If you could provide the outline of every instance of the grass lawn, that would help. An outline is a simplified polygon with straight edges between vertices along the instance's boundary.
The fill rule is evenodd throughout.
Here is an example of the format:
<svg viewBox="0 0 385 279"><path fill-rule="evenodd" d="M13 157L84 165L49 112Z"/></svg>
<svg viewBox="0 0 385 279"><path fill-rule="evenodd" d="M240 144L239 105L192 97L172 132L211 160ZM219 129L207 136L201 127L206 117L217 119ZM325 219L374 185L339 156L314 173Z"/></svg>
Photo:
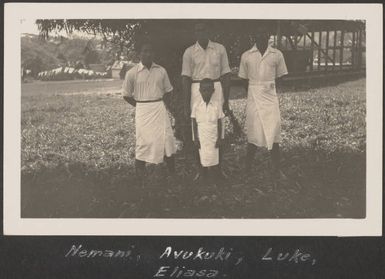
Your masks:
<svg viewBox="0 0 385 279"><path fill-rule="evenodd" d="M23 218L119 218L314 218L365 218L366 128L365 78L330 86L303 90L285 90L280 95L282 126L282 163L289 180L280 183L274 189L269 170L269 153L262 149L258 152L253 176L246 180L244 172L245 138L229 137L226 146L224 169L229 178L224 185L199 185L191 182L196 173L191 155L181 151L177 155L177 170L181 184L171 186L167 184L165 165L149 166L149 186L145 189L137 188L134 173L135 143L134 110L124 102L118 92L121 81L97 81L86 83L39 83L22 85L21 145L21 212ZM242 98L232 99L230 104L238 120L244 125L246 100ZM233 88L233 95L240 96L240 88ZM227 133L231 134L231 125L227 125Z"/></svg>

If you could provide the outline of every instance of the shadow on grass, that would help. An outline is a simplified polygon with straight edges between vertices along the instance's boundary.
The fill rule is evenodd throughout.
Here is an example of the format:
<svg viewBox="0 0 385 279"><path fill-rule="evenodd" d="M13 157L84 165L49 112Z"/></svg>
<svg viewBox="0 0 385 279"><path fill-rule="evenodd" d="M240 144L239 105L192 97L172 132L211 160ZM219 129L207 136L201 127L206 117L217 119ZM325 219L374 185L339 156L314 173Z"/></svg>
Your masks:
<svg viewBox="0 0 385 279"><path fill-rule="evenodd" d="M246 177L243 168L244 149L240 144L235 150L229 145L226 152L223 168L228 177L225 182L197 183L192 181L195 174L194 163L190 155L185 157L182 153L177 155L177 167L178 179L173 181L168 178L165 166L161 165L148 167L148 182L145 188L141 188L137 184L132 166L119 166L102 169L93 169L86 165L74 162L59 165L55 168L41 168L33 172L23 172L21 176L21 218L365 218L365 153L341 152L332 153L296 148L282 152L282 168L288 177L288 181L278 181L275 186L269 168L269 154L261 149L257 156L252 176Z"/></svg>

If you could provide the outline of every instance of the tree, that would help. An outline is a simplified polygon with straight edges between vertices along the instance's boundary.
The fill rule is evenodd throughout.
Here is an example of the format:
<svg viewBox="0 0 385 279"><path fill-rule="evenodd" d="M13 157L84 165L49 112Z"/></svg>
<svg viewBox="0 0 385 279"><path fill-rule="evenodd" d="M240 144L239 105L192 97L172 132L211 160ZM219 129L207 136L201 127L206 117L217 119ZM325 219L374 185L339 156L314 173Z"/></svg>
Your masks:
<svg viewBox="0 0 385 279"><path fill-rule="evenodd" d="M99 55L97 51L95 50L90 50L85 53L84 62L87 65L92 64L96 64L100 63Z"/></svg>
<svg viewBox="0 0 385 279"><path fill-rule="evenodd" d="M57 57L57 59L59 59L62 63L66 63L67 60L63 53L59 53Z"/></svg>
<svg viewBox="0 0 385 279"><path fill-rule="evenodd" d="M150 20L130 19L113 19L93 20L84 19L80 20L40 20L36 21L42 37L47 37L52 30L65 30L70 33L76 30L92 34L98 34L102 36L105 44L110 43L116 45L121 53L133 50L136 42L141 36L149 35L156 44L156 62L165 67L174 86L174 94L172 112L176 120L177 131L177 137L181 138L183 129L188 122L183 120L182 111L182 98L180 80L181 66L183 53L186 48L194 43L194 37L193 26L195 22L203 20L187 19L154 19ZM279 33L286 36L301 36L301 30L318 30L323 28L327 25L332 28L354 28L354 25L361 26L363 22L357 22L336 20L330 21L315 20L311 21L301 20L294 21L290 20L236 20L219 19L214 20L204 20L211 26L213 40L223 44L226 48L229 56L230 66L238 66L241 54L252 45L254 33L257 27L264 26L274 34ZM187 125L186 134L191 131Z"/></svg>
<svg viewBox="0 0 385 279"><path fill-rule="evenodd" d="M43 63L42 59L38 56L36 56L36 57L25 60L23 64L22 65L24 69L32 70L31 71L31 75L34 77L36 77L39 72L43 69Z"/></svg>
<svg viewBox="0 0 385 279"><path fill-rule="evenodd" d="M35 70L33 72L56 68L60 62L57 58L56 47L54 44L47 42L42 41L37 38L33 37L34 38L28 37L21 37L21 66L29 69L33 66L30 65L35 65Z"/></svg>
<svg viewBox="0 0 385 279"><path fill-rule="evenodd" d="M44 39L48 37L50 32L56 30L60 31L65 30L70 33L76 30L79 31L102 36L105 45L110 44L117 46L120 53L131 52L135 49L135 43L141 37L145 35L151 37L156 46L156 62L165 67L174 86L174 94L173 103L171 106L173 115L176 121L176 134L178 138L188 138L187 134L190 132L189 126L189 122L184 120L182 110L183 97L181 91L180 77L182 60L183 53L186 48L194 43L193 25L198 20L136 20L116 19L92 20L85 19L81 20L36 20L41 35ZM243 21L229 21L207 20L212 27L214 36L213 40L220 42L227 48L232 66L235 66L239 61L240 54L249 47L251 38L247 29L247 24ZM243 29L243 33L238 31Z"/></svg>

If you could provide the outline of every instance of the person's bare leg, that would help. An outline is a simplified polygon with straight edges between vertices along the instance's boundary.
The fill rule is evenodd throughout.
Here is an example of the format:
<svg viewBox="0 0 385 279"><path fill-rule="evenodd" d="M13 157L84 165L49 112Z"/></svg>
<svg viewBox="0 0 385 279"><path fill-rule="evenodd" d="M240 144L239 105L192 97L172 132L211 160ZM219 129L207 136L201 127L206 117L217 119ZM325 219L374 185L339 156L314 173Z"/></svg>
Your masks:
<svg viewBox="0 0 385 279"><path fill-rule="evenodd" d="M218 146L219 161L219 163L217 167L220 169L221 169L221 167L223 160L223 148L221 145L219 148Z"/></svg>
<svg viewBox="0 0 385 279"><path fill-rule="evenodd" d="M272 165L274 171L278 171L280 168L280 154L279 145L278 143L274 143L271 151L270 152L271 157Z"/></svg>
<svg viewBox="0 0 385 279"><path fill-rule="evenodd" d="M194 181L199 180L197 179L203 178L203 177L205 173L204 167L202 166L200 158L199 151L198 149L194 149L194 156L196 160L196 163L198 167L198 172L194 179Z"/></svg>
<svg viewBox="0 0 385 279"><path fill-rule="evenodd" d="M175 173L175 158L173 155L169 157L165 156L164 159L166 163L168 170L171 175L174 175Z"/></svg>
<svg viewBox="0 0 385 279"><path fill-rule="evenodd" d="M221 170L219 163L218 165L211 167L212 176L214 179L215 184L221 184L225 183L228 177L224 175L222 169Z"/></svg>
<svg viewBox="0 0 385 279"><path fill-rule="evenodd" d="M167 182L169 186L177 186L180 191L181 189L181 184L176 173L175 166L175 156L173 155L169 157L165 156L164 159L165 163L166 161L167 169L168 169Z"/></svg>
<svg viewBox="0 0 385 279"><path fill-rule="evenodd" d="M249 143L247 144L246 159L246 164L245 169L246 167L246 172L250 172L252 168L257 148L254 144Z"/></svg>
<svg viewBox="0 0 385 279"><path fill-rule="evenodd" d="M227 179L228 177L225 172L224 172L222 168L224 160L224 150L223 146L221 146L218 148L219 158L219 164L214 168L216 169L215 172L219 174L223 179Z"/></svg>
<svg viewBox="0 0 385 279"><path fill-rule="evenodd" d="M136 174L138 181L140 185L140 186L144 186L145 170L145 163L144 161L138 160L136 158L135 162L135 166Z"/></svg>
<svg viewBox="0 0 385 279"><path fill-rule="evenodd" d="M270 150L272 166L272 170L274 174L277 178L283 179L287 179L286 175L282 172L280 164L280 150L279 143L274 143L272 149L273 150Z"/></svg>
<svg viewBox="0 0 385 279"><path fill-rule="evenodd" d="M202 171L201 173L203 182L207 183L209 178L209 167L203 167L202 165Z"/></svg>

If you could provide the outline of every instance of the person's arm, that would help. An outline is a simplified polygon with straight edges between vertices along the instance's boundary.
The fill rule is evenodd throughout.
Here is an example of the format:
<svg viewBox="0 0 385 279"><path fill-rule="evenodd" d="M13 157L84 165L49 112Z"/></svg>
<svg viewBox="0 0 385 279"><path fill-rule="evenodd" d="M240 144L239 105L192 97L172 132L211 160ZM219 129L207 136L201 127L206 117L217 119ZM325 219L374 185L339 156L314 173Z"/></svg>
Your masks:
<svg viewBox="0 0 385 279"><path fill-rule="evenodd" d="M188 118L190 114L191 108L191 87L192 81L190 77L186 76L182 76L182 87L184 102L184 109L185 117Z"/></svg>
<svg viewBox="0 0 385 279"><path fill-rule="evenodd" d="M191 54L189 49L186 49L186 50L183 55L182 70L182 88L184 103L184 112L186 119L189 119L191 111L191 87L193 70L193 66Z"/></svg>
<svg viewBox="0 0 385 279"><path fill-rule="evenodd" d="M283 76L281 77L279 77L275 79L275 84L276 88L281 88L283 81Z"/></svg>
<svg viewBox="0 0 385 279"><path fill-rule="evenodd" d="M135 107L136 106L136 102L134 98L132 97L127 96L123 96L124 100L130 104L131 105Z"/></svg>
<svg viewBox="0 0 385 279"><path fill-rule="evenodd" d="M200 149L200 144L198 131L196 118L191 118L192 120L193 132L194 144L196 147L196 148Z"/></svg>
<svg viewBox="0 0 385 279"><path fill-rule="evenodd" d="M230 86L230 73L229 73L222 75L220 79L222 87L224 99L223 110L226 115L227 115L230 109L229 108L229 104Z"/></svg>
<svg viewBox="0 0 385 279"><path fill-rule="evenodd" d="M171 105L173 93L173 91L169 91L164 94L163 99L166 109L170 112L171 112Z"/></svg>
<svg viewBox="0 0 385 279"><path fill-rule="evenodd" d="M246 61L246 57L245 53L243 54L242 54L239 68L238 75L241 80L241 86L245 88L245 89L247 93L249 80L248 75L248 69Z"/></svg>
<svg viewBox="0 0 385 279"><path fill-rule="evenodd" d="M288 74L288 72L284 57L282 53L280 51L280 56L279 54L276 70L276 79L275 77L276 86L280 86L282 83L283 77Z"/></svg>
<svg viewBox="0 0 385 279"><path fill-rule="evenodd" d="M222 120L220 119L219 118L217 123L218 123L217 127L218 127L217 131L217 135L216 148L219 148L221 146L222 140Z"/></svg>
<svg viewBox="0 0 385 279"><path fill-rule="evenodd" d="M171 112L171 100L173 91L173 87L171 84L166 70L164 70L163 79L163 91L165 92L163 96L163 100L167 110Z"/></svg>
<svg viewBox="0 0 385 279"><path fill-rule="evenodd" d="M220 80L221 82L224 99L223 110L225 114L227 114L229 110L229 105L230 87L230 83L231 71L226 50L224 46L222 46L220 67L221 65Z"/></svg>
<svg viewBox="0 0 385 279"><path fill-rule="evenodd" d="M133 95L134 89L134 78L129 70L128 72L127 70L122 86L122 91L123 99L131 105L135 107L136 106L136 102Z"/></svg>
<svg viewBox="0 0 385 279"><path fill-rule="evenodd" d="M246 79L241 78L241 87L243 87L247 92L248 89L248 85L249 81L250 80Z"/></svg>

